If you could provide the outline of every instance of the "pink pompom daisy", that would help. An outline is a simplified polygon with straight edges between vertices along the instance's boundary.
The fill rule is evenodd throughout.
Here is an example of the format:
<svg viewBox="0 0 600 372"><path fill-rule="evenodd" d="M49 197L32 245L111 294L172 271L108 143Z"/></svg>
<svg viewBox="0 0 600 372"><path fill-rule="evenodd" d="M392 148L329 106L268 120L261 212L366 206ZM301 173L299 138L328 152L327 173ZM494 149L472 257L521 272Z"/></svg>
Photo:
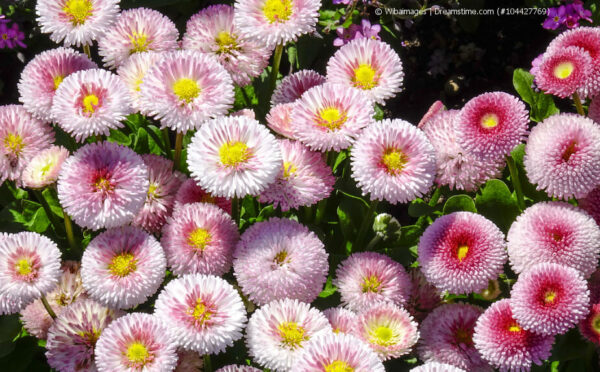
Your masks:
<svg viewBox="0 0 600 372"><path fill-rule="evenodd" d="M174 372L197 372L202 371L203 364L203 360L202 356L198 353L194 351L186 351L180 348L177 352L178 361Z"/></svg>
<svg viewBox="0 0 600 372"><path fill-rule="evenodd" d="M255 362L266 368L279 372L288 371L303 360L301 356L303 350L312 340L320 335L331 333L331 326L323 314L318 310L305 303L287 298L280 300L274 301L256 310L249 320L246 330L246 343L249 354Z"/></svg>
<svg viewBox="0 0 600 372"><path fill-rule="evenodd" d="M126 224L132 221L144 204L149 187L148 172L142 158L129 148L108 142L101 142L84 145L65 161L60 172L57 187L59 200L66 213L73 218L78 225L94 230L116 227Z"/></svg>
<svg viewBox="0 0 600 372"><path fill-rule="evenodd" d="M409 202L427 193L432 185L436 174L436 162L434 149L424 133L419 129L407 122L400 119L390 120L386 119L366 128L354 145L351 154L352 177L364 194L370 194L370 200L385 200L393 204Z"/></svg>
<svg viewBox="0 0 600 372"><path fill-rule="evenodd" d="M353 330L355 324L357 320L357 315L353 312L349 310L342 307L338 307L334 308L330 308L323 311L323 313L327 318L332 328L334 333L340 333L351 334Z"/></svg>
<svg viewBox="0 0 600 372"><path fill-rule="evenodd" d="M6 296L8 300L13 299L11 309L5 309L5 313L13 313L21 310L20 306L24 306L30 303L51 291L58 284L61 273L60 264L61 253L56 244L46 237L35 232L21 232L16 234L11 234L0 240L0 295Z"/></svg>
<svg viewBox="0 0 600 372"><path fill-rule="evenodd" d="M326 78L313 70L300 70L283 78L277 86L271 97L271 107L273 108L281 104L292 103L301 97L304 92L315 86L321 85L326 82Z"/></svg>
<svg viewBox="0 0 600 372"><path fill-rule="evenodd" d="M51 109L54 96L56 91L64 79L73 72L89 69L97 68L97 65L89 59L86 55L69 48L61 48L45 51L35 56L24 68L18 84L19 100L32 115L46 122L50 122L54 119L51 114ZM74 2L78 0L70 0Z"/></svg>
<svg viewBox="0 0 600 372"><path fill-rule="evenodd" d="M553 50L546 52L535 74L535 82L538 87L545 92L563 98L571 96L577 89L582 87L589 78L592 68L592 62L589 53L582 49L577 47L568 47L566 48Z"/></svg>
<svg viewBox="0 0 600 372"><path fill-rule="evenodd" d="M447 109L445 107L442 101L437 100L430 106L428 110L423 116L417 126L419 128L423 129L424 125L428 122L435 116L436 116Z"/></svg>
<svg viewBox="0 0 600 372"><path fill-rule="evenodd" d="M283 45L290 41L294 41L301 35L314 31L319 15L318 11L321 6L321 0L236 0L234 22L241 35L249 39L268 46Z"/></svg>
<svg viewBox="0 0 600 372"><path fill-rule="evenodd" d="M591 100L591 101L588 108L588 117L597 123L600 124L600 95L595 97Z"/></svg>
<svg viewBox="0 0 600 372"><path fill-rule="evenodd" d="M385 100L392 97L401 90L404 75L401 60L395 51L387 43L368 38L356 39L340 48L329 60L327 66L327 82L341 84L360 92L364 97L381 104L385 104Z"/></svg>
<svg viewBox="0 0 600 372"><path fill-rule="evenodd" d="M190 273L211 274L219 276L228 272L231 267L233 256L233 251L239 238L237 227L231 216L215 205L204 203L185 204L174 211L173 215L167 222L163 229L161 243L165 250L168 265L176 276Z"/></svg>
<svg viewBox="0 0 600 372"><path fill-rule="evenodd" d="M586 212L595 220L598 225L600 225L600 185L588 193L585 197L578 200L578 206Z"/></svg>
<svg viewBox="0 0 600 372"><path fill-rule="evenodd" d="M562 334L575 325L588 314L589 298L589 292L586 282L578 271L572 268L553 263L541 263L533 266L521 274L511 290L511 301L510 306L515 318L523 328L541 334L549 335Z"/></svg>
<svg viewBox="0 0 600 372"><path fill-rule="evenodd" d="M139 371L150 372L163 372L172 371L177 363L176 344L168 331L170 326L157 317L149 314L139 313L132 313L115 320L104 330L97 341L95 351L96 365L99 372L135 372Z"/></svg>
<svg viewBox="0 0 600 372"><path fill-rule="evenodd" d="M592 305L587 316L579 322L579 330L582 335L587 339L597 345L600 345L600 303L595 303L597 304Z"/></svg>
<svg viewBox="0 0 600 372"><path fill-rule="evenodd" d="M263 371L257 368L245 365L228 365L217 370L214 372L261 372Z"/></svg>
<svg viewBox="0 0 600 372"><path fill-rule="evenodd" d="M244 294L255 303L261 305L280 299L286 298L295 299L309 303L316 299L325 284L328 268L327 254L323 244L315 234L299 223L290 219L272 218L270 220L254 224L243 233L234 253L234 274Z"/></svg>
<svg viewBox="0 0 600 372"><path fill-rule="evenodd" d="M440 290L427 281L420 268L415 268L413 267L408 269L408 273L412 284L411 286L412 290L408 301L405 305L406 308L417 321L422 321L427 315L432 310L442 303L442 294Z"/></svg>
<svg viewBox="0 0 600 372"><path fill-rule="evenodd" d="M517 98L507 93L501 92L488 92L473 98L464 105L456 119L455 129L457 142L462 148L483 160L497 160L502 159L524 140L528 131L529 115L524 103Z"/></svg>
<svg viewBox="0 0 600 372"><path fill-rule="evenodd" d="M43 33L50 33L50 39L57 43L63 42L67 46L73 45L77 46L86 45L91 45L93 41L102 36L115 20L119 11L119 0L38 0L36 6L37 21Z"/></svg>
<svg viewBox="0 0 600 372"><path fill-rule="evenodd" d="M243 198L246 195L257 195L266 189L277 177L281 173L282 156L276 139L265 126L255 120L243 117L221 117L210 121L205 124L197 131L188 147L187 161L191 175L203 189L216 196Z"/></svg>
<svg viewBox="0 0 600 372"><path fill-rule="evenodd" d="M375 113L371 102L363 98L359 92L340 85L324 84L309 89L295 103L290 116L291 120L290 125L296 138L314 150L327 151L333 150L338 151L345 149L352 145L363 129L375 121L373 117Z"/></svg>
<svg viewBox="0 0 600 372"><path fill-rule="evenodd" d="M54 135L50 126L31 116L27 110L22 106L18 105L8 105L4 106L0 106L0 159L0 182L5 178L15 181L19 181L22 172L32 158L42 150L50 146L54 139Z"/></svg>
<svg viewBox="0 0 600 372"><path fill-rule="evenodd" d="M293 131L292 122L292 111L294 107L294 103L283 103L272 107L266 117L267 124L273 131L282 136L292 139L296 139Z"/></svg>
<svg viewBox="0 0 600 372"><path fill-rule="evenodd" d="M161 60L163 53L157 52L143 52L132 54L117 70L117 74L125 84L128 89L132 107L136 111L141 111L141 103L140 105L141 96L140 87L148 71L156 63Z"/></svg>
<svg viewBox="0 0 600 372"><path fill-rule="evenodd" d="M314 372L345 371L384 372L385 368L378 356L366 345L354 336L347 334L343 334L325 333L315 338L307 344L301 355L291 369L292 372Z"/></svg>
<svg viewBox="0 0 600 372"><path fill-rule="evenodd" d="M594 220L580 209L564 202L541 202L533 205L524 211L511 226L507 238L508 242L507 249L513 272L520 273L537 263L548 262L554 263L575 268L585 277L589 277L596 269L600 251L600 229Z"/></svg>
<svg viewBox="0 0 600 372"><path fill-rule="evenodd" d="M155 238L142 230L131 226L128 226L105 231L94 238L87 247L83 255L81 273L84 288L91 298L108 307L126 309L142 303L155 293L163 280L166 267L166 259L161 246Z"/></svg>
<svg viewBox="0 0 600 372"><path fill-rule="evenodd" d="M178 48L177 41L179 37L179 33L174 23L167 17L156 10L145 8L136 8L122 11L117 18L114 24L108 29L105 32L99 40L98 47L98 53L102 57L105 66L111 68L118 68L134 53L153 51L160 52L174 50Z"/></svg>
<svg viewBox="0 0 600 372"><path fill-rule="evenodd" d="M52 105L52 116L63 130L74 137L78 142L82 142L87 138L94 135L110 135L110 129L115 129L123 127L122 121L132 112L131 105L131 98L125 85L118 76L102 69L90 69L72 73L61 83L55 94Z"/></svg>
<svg viewBox="0 0 600 372"><path fill-rule="evenodd" d="M440 306L431 312L422 323L420 329L421 338L417 349L420 359L428 362L432 361L451 364L467 371L492 371L491 367L481 357L479 353L474 347L473 336L476 321L483 312L481 307L463 303L454 303Z"/></svg>
<svg viewBox="0 0 600 372"><path fill-rule="evenodd" d="M234 88L231 78L227 72L218 62L215 57L195 51L175 51L161 55L161 60L154 64L147 72L140 86L140 107L143 114L152 116L161 121L162 127L168 127L180 133L193 129L197 129L207 120L227 113L234 101Z"/></svg>
<svg viewBox="0 0 600 372"><path fill-rule="evenodd" d="M155 304L155 315L169 326L169 331L179 347L205 354L217 354L225 350L242 337L242 330L246 322L246 312L241 298L237 291L226 280L211 275L189 274L168 283L158 297Z"/></svg>
<svg viewBox="0 0 600 372"><path fill-rule="evenodd" d="M338 287L341 297L341 302L349 309L355 311L365 310L374 304L382 302L390 302L400 306L404 305L409 298L411 291L411 284L410 279L403 266L385 255L373 252L353 253L349 258L341 262L336 271L336 277L332 283Z"/></svg>
<svg viewBox="0 0 600 372"><path fill-rule="evenodd" d="M94 349L98 339L108 325L114 320L125 314L121 311L107 308L90 299L82 298L65 308L57 317L48 332L48 339L46 345L46 357L50 366L59 371L96 371L94 356Z"/></svg>
<svg viewBox="0 0 600 372"><path fill-rule="evenodd" d="M557 36L549 45L546 53L550 53L572 47L578 47L590 54L592 66L591 71L584 85L578 90L581 98L593 97L600 93L600 30L596 27L579 27L575 29L568 30Z"/></svg>
<svg viewBox="0 0 600 372"><path fill-rule="evenodd" d="M477 321L473 338L474 345L484 359L502 372L511 371L520 371L529 370L533 363L540 365L550 357L554 336L542 335L523 329L513 316L509 299L504 299L494 303L481 315Z"/></svg>
<svg viewBox="0 0 600 372"><path fill-rule="evenodd" d="M60 146L52 146L43 150L33 157L21 174L21 180L24 186L36 189L41 189L56 182L63 163L69 155L68 150Z"/></svg>
<svg viewBox="0 0 600 372"><path fill-rule="evenodd" d="M525 150L524 166L528 177L532 184L537 184L537 190L545 190L548 195L566 200L572 197L579 198L584 197L600 183L600 127L590 119L574 114L558 114L548 118L534 127L531 132Z"/></svg>
<svg viewBox="0 0 600 372"><path fill-rule="evenodd" d="M251 119L256 119L256 116L254 111L252 110L254 109L243 109L236 111L229 114L231 116L243 116L247 117Z"/></svg>
<svg viewBox="0 0 600 372"><path fill-rule="evenodd" d="M448 185L450 189L474 191L489 179L498 177L504 161L485 160L465 150L457 143L457 119L459 115L459 110L444 110L434 115L421 126L423 130L435 149L437 167L436 184L441 185Z"/></svg>
<svg viewBox="0 0 600 372"><path fill-rule="evenodd" d="M424 364L417 367L411 369L410 372L466 372L465 370L461 369L449 364L434 362L429 362Z"/></svg>
<svg viewBox="0 0 600 372"><path fill-rule="evenodd" d="M289 209L312 205L329 196L335 182L331 169L326 163L321 153L311 151L305 146L299 142L286 140L278 140L283 158L282 171L277 180L268 187L260 196L260 203L273 203L274 207L281 206L282 211L288 211Z"/></svg>
<svg viewBox="0 0 600 372"><path fill-rule="evenodd" d="M181 173L177 171L173 171L173 161L154 154L145 154L142 157L148 169L149 179L149 187L144 205L132 222L133 226L138 226L151 233L158 233L172 212L174 207L176 193L179 189L185 176Z"/></svg>
<svg viewBox="0 0 600 372"><path fill-rule="evenodd" d="M175 199L175 209L187 204L194 203L208 203L216 205L231 215L231 200L221 197L215 197L204 191L201 187L197 185L195 179L188 179L183 182L176 194Z"/></svg>
<svg viewBox="0 0 600 372"><path fill-rule="evenodd" d="M505 250L504 234L493 222L478 214L470 212L455 212L438 218L425 231L420 239L418 247L418 261L427 280L441 290L456 294L462 294L481 291L488 286L488 281L496 278L503 270L503 266L507 258Z"/></svg>
<svg viewBox="0 0 600 372"><path fill-rule="evenodd" d="M241 87L250 83L252 78L259 76L267 65L270 55L270 50L261 43L240 36L240 32L234 24L234 8L224 4L219 4L207 7L191 17L186 24L186 31L182 43L184 49L191 50L197 50L201 52L215 55L219 61L231 75L234 82Z"/></svg>

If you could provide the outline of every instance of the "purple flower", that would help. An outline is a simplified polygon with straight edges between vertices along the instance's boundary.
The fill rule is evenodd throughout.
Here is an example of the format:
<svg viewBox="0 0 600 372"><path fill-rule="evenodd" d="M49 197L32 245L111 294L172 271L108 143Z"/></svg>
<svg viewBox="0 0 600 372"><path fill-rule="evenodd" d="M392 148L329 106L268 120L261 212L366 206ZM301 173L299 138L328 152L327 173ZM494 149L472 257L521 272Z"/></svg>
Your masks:
<svg viewBox="0 0 600 372"><path fill-rule="evenodd" d="M24 32L20 31L19 26L14 22L11 27L8 27L8 22L3 19L0 19L0 49L7 48L13 49L17 45L24 48L27 46L21 41L25 38Z"/></svg>
<svg viewBox="0 0 600 372"><path fill-rule="evenodd" d="M562 27L565 27L570 29L579 27L579 20L582 19L592 23L591 17L592 15L591 11L585 9L581 0L575 0L571 3L554 8L548 8L547 18L543 24L543 28L555 30Z"/></svg>
<svg viewBox="0 0 600 372"><path fill-rule="evenodd" d="M554 8L548 8L547 18L543 24L543 28L555 30L561 26L564 21L566 11L565 10L565 6L561 5L560 7Z"/></svg>
<svg viewBox="0 0 600 372"><path fill-rule="evenodd" d="M589 22L592 22L591 15L592 17L592 13L590 10L586 10L583 6L583 2L580 0L576 0L571 4L570 4L566 6L571 8L572 14L576 14L580 19L583 19Z"/></svg>
<svg viewBox="0 0 600 372"><path fill-rule="evenodd" d="M371 24L368 19L363 19L361 22L361 29L362 37L369 38L377 40L380 40L379 33L381 31L381 27L379 24L371 25Z"/></svg>
<svg viewBox="0 0 600 372"><path fill-rule="evenodd" d="M354 24L347 28L340 27L336 29L336 34L337 32L338 37L334 40L333 45L338 47L344 45L353 40L363 38L360 26Z"/></svg>
<svg viewBox="0 0 600 372"><path fill-rule="evenodd" d="M350 4L353 0L332 0L333 4L335 5L342 4L346 5Z"/></svg>

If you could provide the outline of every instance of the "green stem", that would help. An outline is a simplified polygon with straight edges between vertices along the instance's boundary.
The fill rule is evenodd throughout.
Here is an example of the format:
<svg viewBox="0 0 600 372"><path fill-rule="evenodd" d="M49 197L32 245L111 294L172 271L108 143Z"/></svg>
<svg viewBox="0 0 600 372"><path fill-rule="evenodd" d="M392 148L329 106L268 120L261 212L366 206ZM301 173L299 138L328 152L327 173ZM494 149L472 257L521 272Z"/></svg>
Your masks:
<svg viewBox="0 0 600 372"><path fill-rule="evenodd" d="M272 71L271 69L270 84L270 92L269 97L270 97L275 89L278 74L284 45L281 43L276 46L274 53Z"/></svg>
<svg viewBox="0 0 600 372"><path fill-rule="evenodd" d="M581 100L577 92L576 92L574 93L573 94L573 100L575 104L578 114L582 116L585 116L585 113L582 104Z"/></svg>
<svg viewBox="0 0 600 372"><path fill-rule="evenodd" d="M315 215L315 220L314 225L319 225L322 221L325 215L327 206L327 200L329 199L324 199L320 201L319 201L317 205L317 209Z"/></svg>
<svg viewBox="0 0 600 372"><path fill-rule="evenodd" d="M439 200L442 195L441 188L437 187L431 196L428 205L432 207L436 206ZM416 225L422 225L424 221L429 217L427 216L422 216L417 219Z"/></svg>
<svg viewBox="0 0 600 372"><path fill-rule="evenodd" d="M41 301L46 310L52 319L56 319L56 315L55 313L50 306L44 294L41 297Z"/></svg>
<svg viewBox="0 0 600 372"><path fill-rule="evenodd" d="M91 60L92 56L91 58L91 53L90 46L86 44L83 45L83 50L90 60Z"/></svg>
<svg viewBox="0 0 600 372"><path fill-rule="evenodd" d="M58 228L59 224L53 212L52 212L50 207L43 195L39 190L35 189L32 190L32 191L44 209L44 210L50 221L56 233L57 232L58 234Z"/></svg>
<svg viewBox="0 0 600 372"><path fill-rule="evenodd" d="M67 239L72 250L75 251L77 248L77 244L74 237L73 229L71 221L68 215L64 210L63 208L63 213L65 226L66 236L67 234Z"/></svg>
<svg viewBox="0 0 600 372"><path fill-rule="evenodd" d="M525 205L524 198L520 182L518 176L518 171L515 164L514 160L511 156L507 156L507 163L509 170L511 179L516 195L518 204L521 211L525 209Z"/></svg>
<svg viewBox="0 0 600 372"><path fill-rule="evenodd" d="M380 235L376 234L369 242L364 250L367 251L372 251L375 246L382 240L382 237Z"/></svg>
<svg viewBox="0 0 600 372"><path fill-rule="evenodd" d="M357 235L357 238L353 247L359 248L366 236L369 230L369 227L372 226L373 220L373 215L376 211L379 201L375 200L370 202L368 211L363 219L361 226Z"/></svg>
<svg viewBox="0 0 600 372"><path fill-rule="evenodd" d="M239 201L238 197L234 197L233 199L232 197L231 204L232 216L235 222L237 227L239 227L240 218L239 211Z"/></svg>
<svg viewBox="0 0 600 372"><path fill-rule="evenodd" d="M171 149L171 145L168 128L163 128L162 130L162 134L166 149L168 149L167 154L167 155L169 159L173 159L173 155L170 150Z"/></svg>
<svg viewBox="0 0 600 372"><path fill-rule="evenodd" d="M177 132L176 136L175 147L175 151L173 160L174 162L174 169L176 170L180 170L180 161L182 148L183 138L183 133Z"/></svg>
<svg viewBox="0 0 600 372"><path fill-rule="evenodd" d="M211 359L209 354L207 354L203 356L203 371L206 372L212 372L212 366Z"/></svg>

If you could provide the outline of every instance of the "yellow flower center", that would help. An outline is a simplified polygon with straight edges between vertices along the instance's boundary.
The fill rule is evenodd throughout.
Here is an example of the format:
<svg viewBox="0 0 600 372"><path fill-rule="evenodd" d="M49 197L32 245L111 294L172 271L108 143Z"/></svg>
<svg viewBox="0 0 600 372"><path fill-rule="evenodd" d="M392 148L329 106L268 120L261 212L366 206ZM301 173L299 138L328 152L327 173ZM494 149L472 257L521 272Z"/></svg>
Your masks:
<svg viewBox="0 0 600 372"><path fill-rule="evenodd" d="M549 290L544 295L544 301L546 304L550 304L554 302L557 296L557 294L555 291Z"/></svg>
<svg viewBox="0 0 600 372"><path fill-rule="evenodd" d="M598 314L594 316L591 323L592 328L598 333L600 333L600 314Z"/></svg>
<svg viewBox="0 0 600 372"><path fill-rule="evenodd" d="M191 314L194 318L199 324L203 324L207 321L210 320L213 314L210 310L204 303L202 299L198 298L195 306L191 312Z"/></svg>
<svg viewBox="0 0 600 372"><path fill-rule="evenodd" d="M400 174L408 161L408 157L401 151L397 149L390 148L390 149L385 150L382 159L383 163L387 169L388 173L393 174L391 175L396 175Z"/></svg>
<svg viewBox="0 0 600 372"><path fill-rule="evenodd" d="M462 262L466 257L469 251L469 249L468 245L462 244L464 245L460 245L457 249L456 255L459 261Z"/></svg>
<svg viewBox="0 0 600 372"><path fill-rule="evenodd" d="M182 101L189 103L195 99L201 93L201 89L196 81L188 78L179 78L173 85L173 91L176 96Z"/></svg>
<svg viewBox="0 0 600 372"><path fill-rule="evenodd" d="M291 0L266 0L263 10L264 15L271 24L277 22L281 23L287 21L291 17L293 10L293 4Z"/></svg>
<svg viewBox="0 0 600 372"><path fill-rule="evenodd" d="M54 167L54 163L53 159L47 159L43 165L39 170L40 176L43 177Z"/></svg>
<svg viewBox="0 0 600 372"><path fill-rule="evenodd" d="M290 162L285 161L283 164L283 176L286 180L287 179L293 174L296 173L297 169L295 165L294 165Z"/></svg>
<svg viewBox="0 0 600 372"><path fill-rule="evenodd" d="M81 337L86 344L90 346L94 346L100 336L101 333L102 332L93 327L91 332L82 332L84 331L77 332L77 335ZM66 303L65 305L62 306L66 306Z"/></svg>
<svg viewBox="0 0 600 372"><path fill-rule="evenodd" d="M282 265L286 260L288 255L287 251L283 250L278 253L275 256L273 260L273 262L277 264L278 265Z"/></svg>
<svg viewBox="0 0 600 372"><path fill-rule="evenodd" d="M126 354L127 358L132 364L139 365L143 365L147 362L150 357L150 354L146 346L140 342L132 342L127 349Z"/></svg>
<svg viewBox="0 0 600 372"><path fill-rule="evenodd" d="M109 265L109 270L113 275L121 277L125 277L136 270L137 266L137 261L132 253L124 252L115 256L111 261Z"/></svg>
<svg viewBox="0 0 600 372"><path fill-rule="evenodd" d="M352 79L353 85L358 88L365 90L369 90L373 88L378 85L377 78L377 73L375 69L369 64L360 64L354 71L354 76Z"/></svg>
<svg viewBox="0 0 600 372"><path fill-rule="evenodd" d="M394 342L393 340L394 334L393 330L389 327L385 326L379 326L371 333L371 339L372 343L374 343L378 345L385 346L393 344Z"/></svg>
<svg viewBox="0 0 600 372"><path fill-rule="evenodd" d="M94 185L99 192L107 192L111 190L112 186L109 180L103 177L99 177L96 181Z"/></svg>
<svg viewBox="0 0 600 372"><path fill-rule="evenodd" d="M508 330L511 332L520 332L522 330L520 326L515 322L514 322L509 325Z"/></svg>
<svg viewBox="0 0 600 372"><path fill-rule="evenodd" d="M54 90L57 90L59 86L62 82L64 80L64 76L60 75L58 75L53 78L54 88Z"/></svg>
<svg viewBox="0 0 600 372"><path fill-rule="evenodd" d="M250 151L248 147L245 143L237 141L239 142L228 142L222 145L219 150L219 154L221 163L226 166L233 167L237 166L242 163L246 162L250 156Z"/></svg>
<svg viewBox="0 0 600 372"><path fill-rule="evenodd" d="M4 139L4 145L7 152L14 155L19 155L19 154L22 150L24 146L23 140L21 136L17 134L9 133Z"/></svg>
<svg viewBox="0 0 600 372"><path fill-rule="evenodd" d="M211 239L211 235L208 230L201 228L197 228L191 232L188 237L188 244L199 250L204 250L209 243L210 245Z"/></svg>
<svg viewBox="0 0 600 372"><path fill-rule="evenodd" d="M64 6L63 10L67 15L70 19L71 23L75 26L84 24L87 19L92 15L92 10L93 6L91 0L68 0Z"/></svg>
<svg viewBox="0 0 600 372"><path fill-rule="evenodd" d="M158 195L157 190L158 192L158 185L155 183L150 183L147 195L150 198L156 198Z"/></svg>
<svg viewBox="0 0 600 372"><path fill-rule="evenodd" d="M569 61L565 61L556 65L553 72L555 77L561 79L565 79L569 77L573 72L575 67L573 63Z"/></svg>
<svg viewBox="0 0 600 372"><path fill-rule="evenodd" d="M22 276L26 276L32 273L33 272L33 268L30 261L26 259L21 259L17 261L16 266L16 270L18 274Z"/></svg>
<svg viewBox="0 0 600 372"><path fill-rule="evenodd" d="M218 47L217 54L223 54L228 53L232 50L236 49L237 45L236 41L236 37L230 33L225 31L221 31L216 36L215 40L219 48Z"/></svg>
<svg viewBox="0 0 600 372"><path fill-rule="evenodd" d="M88 114L90 114L94 113L99 103L99 98L94 94L89 94L84 97L82 101L83 111Z"/></svg>
<svg viewBox="0 0 600 372"><path fill-rule="evenodd" d="M481 119L481 125L485 128L491 128L496 127L499 123L499 119L497 115L492 113L488 113L490 114L485 114Z"/></svg>
<svg viewBox="0 0 600 372"><path fill-rule="evenodd" d="M336 130L340 128L345 122L347 118L346 113L334 107L326 107L328 108L321 109L318 113L317 123L321 126L325 127L331 130Z"/></svg>
<svg viewBox="0 0 600 372"><path fill-rule="evenodd" d="M283 322L277 327L283 344L292 349L299 347L302 342L309 339L305 334L304 328L300 326L295 322Z"/></svg>
<svg viewBox="0 0 600 372"><path fill-rule="evenodd" d="M371 275L371 276L363 278L362 288L362 292L371 292L376 293L380 291L382 283L376 275Z"/></svg>
<svg viewBox="0 0 600 372"><path fill-rule="evenodd" d="M137 31L133 31L133 33L129 36L131 44L131 47L129 51L130 55L135 53L148 51L149 47L149 41L146 34L142 33L138 33Z"/></svg>
<svg viewBox="0 0 600 372"><path fill-rule="evenodd" d="M354 368L344 361L338 360L336 360L331 363L327 365L324 367L325 371L326 372L354 372Z"/></svg>

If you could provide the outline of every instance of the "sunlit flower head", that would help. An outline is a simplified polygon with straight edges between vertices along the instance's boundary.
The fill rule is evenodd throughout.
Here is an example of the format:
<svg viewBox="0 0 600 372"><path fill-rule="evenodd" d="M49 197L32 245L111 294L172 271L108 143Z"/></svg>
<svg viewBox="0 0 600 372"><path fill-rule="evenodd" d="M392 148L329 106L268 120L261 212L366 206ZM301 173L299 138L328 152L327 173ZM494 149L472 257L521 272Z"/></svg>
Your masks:
<svg viewBox="0 0 600 372"><path fill-rule="evenodd" d="M188 179L183 182L176 194L175 199L175 209L176 209L186 204L195 203L206 203L215 204L229 214L231 213L231 200L221 197L214 197L205 191L198 185L194 179Z"/></svg>
<svg viewBox="0 0 600 372"><path fill-rule="evenodd" d="M273 109L276 105L291 103L300 98L304 92L315 86L321 85L326 82L326 78L313 70L300 70L283 78L277 86L271 97L271 106Z"/></svg>
<svg viewBox="0 0 600 372"><path fill-rule="evenodd" d="M427 281L420 268L411 267L407 270L412 284L412 290L408 301L405 305L405 307L417 321L422 321L427 315L431 311L442 303L442 294L440 290Z"/></svg>
<svg viewBox="0 0 600 372"><path fill-rule="evenodd" d="M352 334L354 326L357 320L357 315L352 311L342 307L338 307L334 308L329 308L323 311L323 313L328 319L334 333L339 333Z"/></svg>
<svg viewBox="0 0 600 372"><path fill-rule="evenodd" d="M69 155L68 150L60 146L52 146L43 150L33 157L22 172L21 180L24 186L37 189L43 188L56 182L63 163Z"/></svg>
<svg viewBox="0 0 600 372"><path fill-rule="evenodd" d="M589 53L582 49L577 47L566 47L568 48L552 50L545 53L535 75L535 82L537 86L546 93L555 95L562 98L569 97L585 84L588 79L592 69L592 62Z"/></svg>
<svg viewBox="0 0 600 372"><path fill-rule="evenodd" d="M163 53L157 52L143 52L132 54L117 70L117 74L123 81L128 89L132 108L136 111L140 111L142 110L140 102L141 96L140 87L148 71L156 63L161 60Z"/></svg>
<svg viewBox="0 0 600 372"><path fill-rule="evenodd" d="M286 137L290 139L296 139L293 131L292 122L292 111L294 107L294 103L281 103L273 106L267 115L266 118L267 125L275 132L280 135Z"/></svg>

